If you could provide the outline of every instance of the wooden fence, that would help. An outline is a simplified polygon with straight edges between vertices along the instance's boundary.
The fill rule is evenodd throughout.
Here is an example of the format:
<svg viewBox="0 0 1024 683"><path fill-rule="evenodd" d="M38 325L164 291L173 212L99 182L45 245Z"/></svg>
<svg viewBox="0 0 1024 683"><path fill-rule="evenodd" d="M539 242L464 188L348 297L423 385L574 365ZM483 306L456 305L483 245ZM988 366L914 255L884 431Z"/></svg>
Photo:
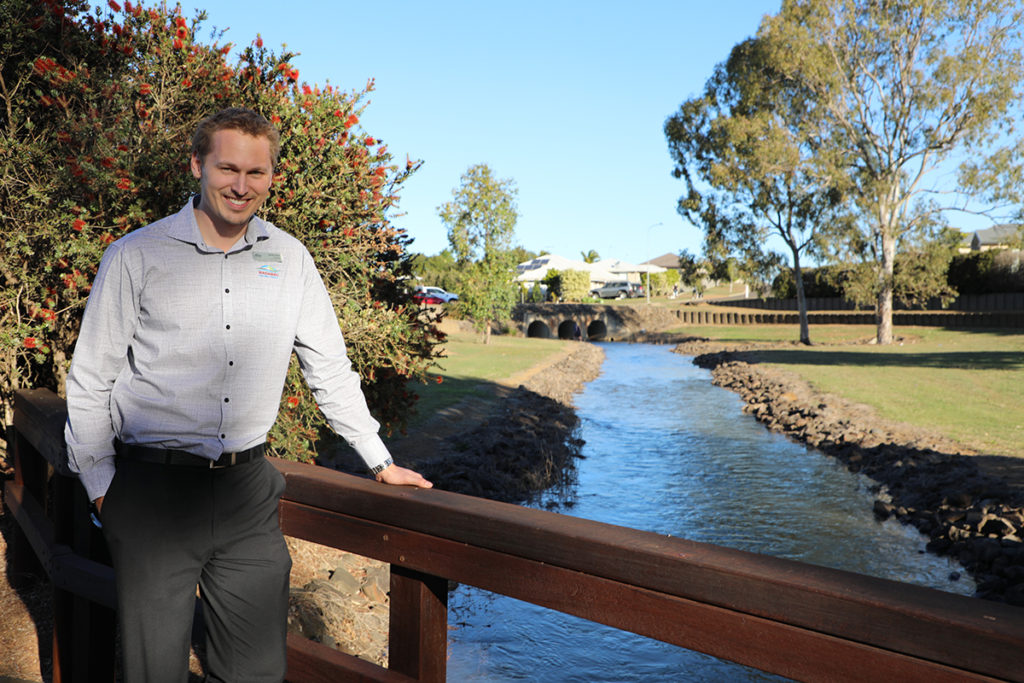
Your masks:
<svg viewBox="0 0 1024 683"><path fill-rule="evenodd" d="M288 639L289 681L445 681L447 580L453 580L799 680L814 681L942 681L1024 680L1024 610L924 588L441 491L391 487L314 466L274 461L288 482L279 515L286 534L391 563L389 670L290 635ZM38 561L54 584L54 681L113 681L114 602L113 571L103 563L102 540L86 520L84 494L63 463L64 402L47 390L30 390L17 393L13 446L17 476L6 484L6 501L35 552L21 562Z"/></svg>
<svg viewBox="0 0 1024 683"><path fill-rule="evenodd" d="M968 312L960 311L922 312L896 311L893 315L893 324L897 326L937 326L951 328L1024 328L1024 311L1002 311ZM738 311L692 308L680 308L675 313L682 323L698 325L732 325L783 324L794 325L799 323L799 313L784 311ZM835 324L875 325L876 321L872 311L831 311L827 312L808 312L808 323L812 325ZM716 306L726 303L715 301Z"/></svg>

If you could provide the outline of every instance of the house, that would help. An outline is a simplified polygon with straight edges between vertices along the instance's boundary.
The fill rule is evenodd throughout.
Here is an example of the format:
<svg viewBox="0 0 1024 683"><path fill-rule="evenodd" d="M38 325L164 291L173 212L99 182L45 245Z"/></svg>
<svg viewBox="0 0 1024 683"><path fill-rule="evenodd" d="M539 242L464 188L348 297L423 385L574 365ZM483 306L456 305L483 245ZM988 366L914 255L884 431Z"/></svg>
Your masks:
<svg viewBox="0 0 1024 683"><path fill-rule="evenodd" d="M569 259L555 254L546 254L522 263L516 266L517 273L516 280L528 287L538 284L552 269L560 271L571 270L590 272L590 287L600 286L615 278L614 274L603 269L594 264L590 264L582 261Z"/></svg>
<svg viewBox="0 0 1024 683"><path fill-rule="evenodd" d="M666 269L680 270L680 262L679 255L674 253L667 253L644 262L644 264L657 266Z"/></svg>
<svg viewBox="0 0 1024 683"><path fill-rule="evenodd" d="M971 239L971 251L987 251L991 249L1006 249L1012 247L1019 248L1024 237L1024 226L1017 224L1002 224L976 231Z"/></svg>

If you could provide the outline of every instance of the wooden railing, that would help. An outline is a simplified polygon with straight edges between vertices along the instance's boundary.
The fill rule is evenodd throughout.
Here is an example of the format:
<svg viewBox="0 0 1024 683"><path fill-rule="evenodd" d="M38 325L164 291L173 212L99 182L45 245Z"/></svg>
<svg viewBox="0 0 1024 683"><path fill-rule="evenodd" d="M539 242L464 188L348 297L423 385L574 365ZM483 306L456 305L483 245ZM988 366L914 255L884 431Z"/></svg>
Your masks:
<svg viewBox="0 0 1024 683"><path fill-rule="evenodd" d="M289 483L279 511L284 533L391 563L389 670L296 637L288 637L289 681L441 681L445 680L447 583L450 579L802 681L924 681L1024 680L1024 610L934 590L441 491L390 487L314 466L274 461ZM64 403L47 390L30 390L17 394L13 445L17 474L6 486L6 500L55 588L54 681L113 680L113 571L98 560L105 552L85 518L85 497L63 464Z"/></svg>

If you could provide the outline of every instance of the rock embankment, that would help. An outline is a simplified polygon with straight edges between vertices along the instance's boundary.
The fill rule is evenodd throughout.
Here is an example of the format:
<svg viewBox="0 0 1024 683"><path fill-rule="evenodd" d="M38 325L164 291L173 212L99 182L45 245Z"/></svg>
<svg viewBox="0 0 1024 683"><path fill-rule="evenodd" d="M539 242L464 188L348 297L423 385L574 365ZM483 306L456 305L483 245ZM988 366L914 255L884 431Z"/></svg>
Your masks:
<svg viewBox="0 0 1024 683"><path fill-rule="evenodd" d="M977 454L949 440L918 429L881 420L870 408L816 392L808 383L780 369L760 366L749 349L723 349L692 341L676 346L678 352L695 356L694 364L711 369L714 384L737 391L746 403L745 410L769 428L813 447L843 463L852 472L861 473L875 481L874 514L881 519L892 517L914 526L930 538L927 549L956 559L978 582L977 596L1024 607L1024 460Z"/></svg>
<svg viewBox="0 0 1024 683"><path fill-rule="evenodd" d="M503 397L489 413L479 415L464 406L463 430L424 439L430 444L430 455L417 459L414 466L440 489L510 502L524 501L537 492L571 481L582 442L575 436L578 420L571 406L572 396L599 373L604 354L599 347L580 343L551 365L518 378L522 384L500 390ZM387 651L389 573L387 564L289 537L289 546L293 559L288 630L385 667Z"/></svg>

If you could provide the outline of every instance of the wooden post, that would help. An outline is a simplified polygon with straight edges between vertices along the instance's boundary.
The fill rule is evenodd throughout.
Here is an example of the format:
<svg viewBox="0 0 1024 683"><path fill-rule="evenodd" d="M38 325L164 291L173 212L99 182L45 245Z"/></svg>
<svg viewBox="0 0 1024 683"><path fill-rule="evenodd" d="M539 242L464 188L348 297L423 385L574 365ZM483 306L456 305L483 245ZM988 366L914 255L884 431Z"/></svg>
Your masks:
<svg viewBox="0 0 1024 683"><path fill-rule="evenodd" d="M444 683L446 678L447 638L447 579L419 572L393 564L391 568L391 585L389 631L389 669L414 678L425 683Z"/></svg>

